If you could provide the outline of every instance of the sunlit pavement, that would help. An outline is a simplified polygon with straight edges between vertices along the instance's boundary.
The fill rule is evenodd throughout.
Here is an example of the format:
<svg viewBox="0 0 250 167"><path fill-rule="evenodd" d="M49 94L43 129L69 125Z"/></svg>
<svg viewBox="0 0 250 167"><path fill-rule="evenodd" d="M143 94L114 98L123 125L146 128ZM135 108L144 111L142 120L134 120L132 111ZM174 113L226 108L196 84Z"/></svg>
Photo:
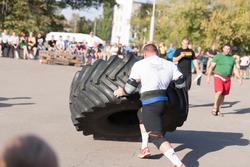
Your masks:
<svg viewBox="0 0 250 167"><path fill-rule="evenodd" d="M16 135L30 133L39 135L51 144L58 154L61 167L150 167L154 166L159 167L164 167L171 166L170 162L156 150L154 146L150 144L151 151L153 155L150 159L142 160L136 158L141 143L133 142L94 141L91 136L84 136L75 130L70 119L70 115L68 103L69 89L71 81L75 72L80 68L64 66L41 65L36 61L28 61L0 58L0 148L10 138ZM189 93L190 103L190 111L188 119L183 126L173 133L168 133L166 136L172 143L179 156L183 160L187 167L225 167L248 166L250 151L250 108L249 104L250 94L250 80L246 80L241 87L234 78L230 95L225 100L225 104L221 110L224 114L224 117L218 117L212 116L211 111L213 99L213 82L209 85L205 83L205 77L203 77L201 86L193 85Z"/></svg>

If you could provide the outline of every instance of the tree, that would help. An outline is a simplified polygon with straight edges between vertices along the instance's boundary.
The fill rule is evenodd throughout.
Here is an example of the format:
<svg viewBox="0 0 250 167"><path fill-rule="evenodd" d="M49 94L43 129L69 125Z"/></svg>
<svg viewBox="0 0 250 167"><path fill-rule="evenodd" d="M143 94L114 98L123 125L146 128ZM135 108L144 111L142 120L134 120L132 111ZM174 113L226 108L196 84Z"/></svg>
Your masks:
<svg viewBox="0 0 250 167"><path fill-rule="evenodd" d="M35 32L42 31L46 32L53 31L62 31L63 29L65 19L64 16L55 14L57 13L59 8L58 8L56 0L45 0L47 1L41 0L14 0L10 1L7 2L9 2L7 15L5 16L3 21L2 24L2 28L4 28L19 32L22 31L37 31Z"/></svg>
<svg viewBox="0 0 250 167"><path fill-rule="evenodd" d="M188 37L193 45L196 47L201 46L204 48L210 48L213 43L219 47L226 43L243 48L246 52L250 53L250 4L250 0L209 0L169 0L167 1L163 0L156 5L155 34L155 42L158 43L162 41L166 43L174 43L177 47L184 37ZM142 37L145 36L143 27L149 27L150 16L147 12L151 13L152 6L150 4L149 8L142 7L136 11L132 19L132 30L137 32L139 35L137 42L142 43Z"/></svg>
<svg viewBox="0 0 250 167"><path fill-rule="evenodd" d="M102 17L101 17L97 19L96 20L96 35L103 39L104 40L108 41L110 39L112 26L112 22L113 8L110 3L104 2L103 7L103 13Z"/></svg>
<svg viewBox="0 0 250 167"><path fill-rule="evenodd" d="M64 2L66 4L70 5L72 8L77 9L83 8L86 7L95 6L97 7L104 3L109 3L109 5L113 6L117 3L116 2L115 0L73 0L75 1L69 0L62 0L62 2Z"/></svg>

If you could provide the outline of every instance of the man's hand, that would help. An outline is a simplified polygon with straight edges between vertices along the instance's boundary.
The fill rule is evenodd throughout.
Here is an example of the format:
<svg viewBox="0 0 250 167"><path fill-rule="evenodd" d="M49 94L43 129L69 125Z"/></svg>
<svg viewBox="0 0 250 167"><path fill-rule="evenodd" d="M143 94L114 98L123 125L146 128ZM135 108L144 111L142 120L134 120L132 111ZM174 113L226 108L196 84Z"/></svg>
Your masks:
<svg viewBox="0 0 250 167"><path fill-rule="evenodd" d="M118 87L118 89L114 91L114 96L118 97L125 96L126 95L123 89L124 88Z"/></svg>

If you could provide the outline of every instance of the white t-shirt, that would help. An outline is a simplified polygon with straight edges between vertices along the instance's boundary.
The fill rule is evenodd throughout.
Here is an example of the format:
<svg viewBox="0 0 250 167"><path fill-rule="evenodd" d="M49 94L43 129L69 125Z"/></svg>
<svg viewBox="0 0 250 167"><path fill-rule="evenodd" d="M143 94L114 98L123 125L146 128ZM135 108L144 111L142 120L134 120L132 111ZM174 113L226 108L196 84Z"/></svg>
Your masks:
<svg viewBox="0 0 250 167"><path fill-rule="evenodd" d="M12 44L16 44L17 45L19 41L19 37L17 36L13 36L13 35L9 37L8 42Z"/></svg>
<svg viewBox="0 0 250 167"><path fill-rule="evenodd" d="M90 37L88 41L87 42L87 46L90 47L94 47L96 43L95 42L95 38L94 37Z"/></svg>
<svg viewBox="0 0 250 167"><path fill-rule="evenodd" d="M7 43L9 38L9 36L3 33L2 34L2 41L3 43Z"/></svg>
<svg viewBox="0 0 250 167"><path fill-rule="evenodd" d="M171 81L174 80L178 79L182 74L174 63L171 62L161 58L157 56L152 56L147 58L146 58L135 63L131 69L131 73L129 78L132 78L136 80L140 80L141 84L141 88L140 92L142 93L147 91L158 90L163 90L167 89Z"/></svg>
<svg viewBox="0 0 250 167"><path fill-rule="evenodd" d="M64 50L64 41L62 40L58 40L56 43L57 48L60 50Z"/></svg>
<svg viewBox="0 0 250 167"><path fill-rule="evenodd" d="M242 58L241 56L240 62L240 66L248 66L249 62L249 58L247 56L243 56Z"/></svg>

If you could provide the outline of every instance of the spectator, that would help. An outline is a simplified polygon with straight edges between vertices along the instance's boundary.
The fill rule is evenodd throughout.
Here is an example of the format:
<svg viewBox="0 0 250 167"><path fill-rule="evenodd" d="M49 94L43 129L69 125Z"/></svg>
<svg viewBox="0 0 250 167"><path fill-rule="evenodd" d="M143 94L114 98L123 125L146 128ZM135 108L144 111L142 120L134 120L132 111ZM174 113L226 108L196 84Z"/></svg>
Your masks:
<svg viewBox="0 0 250 167"><path fill-rule="evenodd" d="M104 56L104 60L108 60L112 54L111 49L111 45L107 44L106 45L104 48L104 52L103 50L104 54L103 58Z"/></svg>
<svg viewBox="0 0 250 167"><path fill-rule="evenodd" d="M165 54L167 54L166 49L166 47L164 43L162 41L159 46L159 51L161 59L162 58L166 58L167 55Z"/></svg>
<svg viewBox="0 0 250 167"><path fill-rule="evenodd" d="M103 45L102 44L98 44L96 47L96 59L103 59L103 50L102 52L103 48Z"/></svg>
<svg viewBox="0 0 250 167"><path fill-rule="evenodd" d="M42 50L43 50L44 44L44 38L43 38L41 33L40 32L37 34L35 47L37 48L37 52L35 53L35 57L37 57L38 56L39 58L39 51Z"/></svg>
<svg viewBox="0 0 250 167"><path fill-rule="evenodd" d="M174 48L172 43L171 43L169 48L167 50L167 60L172 61L173 61L174 53L175 55L176 48Z"/></svg>
<svg viewBox="0 0 250 167"><path fill-rule="evenodd" d="M23 32L20 33L19 44L19 50L20 56L21 54L23 59L27 59L28 57L28 56L27 41L25 35L25 33Z"/></svg>
<svg viewBox="0 0 250 167"><path fill-rule="evenodd" d="M118 48L119 50L117 43L116 43L112 45L111 48L111 54L112 56L117 55L118 55Z"/></svg>
<svg viewBox="0 0 250 167"><path fill-rule="evenodd" d="M0 34L0 57L2 57L2 34Z"/></svg>
<svg viewBox="0 0 250 167"><path fill-rule="evenodd" d="M196 69L197 74L201 75L201 71L200 70L197 61L194 59L196 59L194 51L191 49L190 48L189 40L188 39L184 39L182 42L182 44L181 48L177 49L173 58L173 62L178 62L178 66L180 70L183 74L186 79L186 88L189 90L191 88L192 70L192 59L193 61L194 65Z"/></svg>
<svg viewBox="0 0 250 167"><path fill-rule="evenodd" d="M132 50L131 46L125 46L123 50L123 54L125 55L129 55L128 54L133 52L133 48Z"/></svg>
<svg viewBox="0 0 250 167"><path fill-rule="evenodd" d="M0 167L59 167L57 157L53 149L42 139L36 136L32 135L22 135L24 136L20 136L16 137L9 141L2 151L0 157Z"/></svg>
<svg viewBox="0 0 250 167"><path fill-rule="evenodd" d="M66 51L69 47L70 43L70 36L68 35L66 39L64 41L64 48Z"/></svg>
<svg viewBox="0 0 250 167"><path fill-rule="evenodd" d="M249 61L249 57L246 55L240 58L240 72L241 76L243 79L247 79L248 75L247 75L249 63L250 63Z"/></svg>
<svg viewBox="0 0 250 167"><path fill-rule="evenodd" d="M7 30L4 30L2 33L2 53L3 57L8 57L9 47L8 42L9 36Z"/></svg>
<svg viewBox="0 0 250 167"><path fill-rule="evenodd" d="M51 38L52 39L48 41L49 48L47 49L50 51L55 51L56 47L56 40L54 39L54 35L52 35Z"/></svg>
<svg viewBox="0 0 250 167"><path fill-rule="evenodd" d="M69 42L69 47L67 48L67 52L68 51L72 54L74 55L75 53L76 55L77 49L76 45L77 47L77 41L76 43L75 37L73 37L72 41Z"/></svg>
<svg viewBox="0 0 250 167"><path fill-rule="evenodd" d="M60 51L66 50L65 49L65 44L62 37L63 36L59 36L59 38L56 42L56 49Z"/></svg>
<svg viewBox="0 0 250 167"><path fill-rule="evenodd" d="M19 58L18 52L19 38L14 31L12 34L12 36L10 36L8 41L9 47L9 57L12 58Z"/></svg>
<svg viewBox="0 0 250 167"><path fill-rule="evenodd" d="M37 49L35 45L36 43L36 39L33 35L33 32L31 32L30 31L29 36L27 39L27 46L29 54L29 58L32 59L34 59L35 54Z"/></svg>
<svg viewBox="0 0 250 167"><path fill-rule="evenodd" d="M118 56L122 56L123 54L123 47L121 43L118 44L118 49L117 54Z"/></svg>
<svg viewBox="0 0 250 167"><path fill-rule="evenodd" d="M204 53L201 47L198 47L195 52L195 56L199 67L202 72L203 70L203 68L202 59L204 55Z"/></svg>

